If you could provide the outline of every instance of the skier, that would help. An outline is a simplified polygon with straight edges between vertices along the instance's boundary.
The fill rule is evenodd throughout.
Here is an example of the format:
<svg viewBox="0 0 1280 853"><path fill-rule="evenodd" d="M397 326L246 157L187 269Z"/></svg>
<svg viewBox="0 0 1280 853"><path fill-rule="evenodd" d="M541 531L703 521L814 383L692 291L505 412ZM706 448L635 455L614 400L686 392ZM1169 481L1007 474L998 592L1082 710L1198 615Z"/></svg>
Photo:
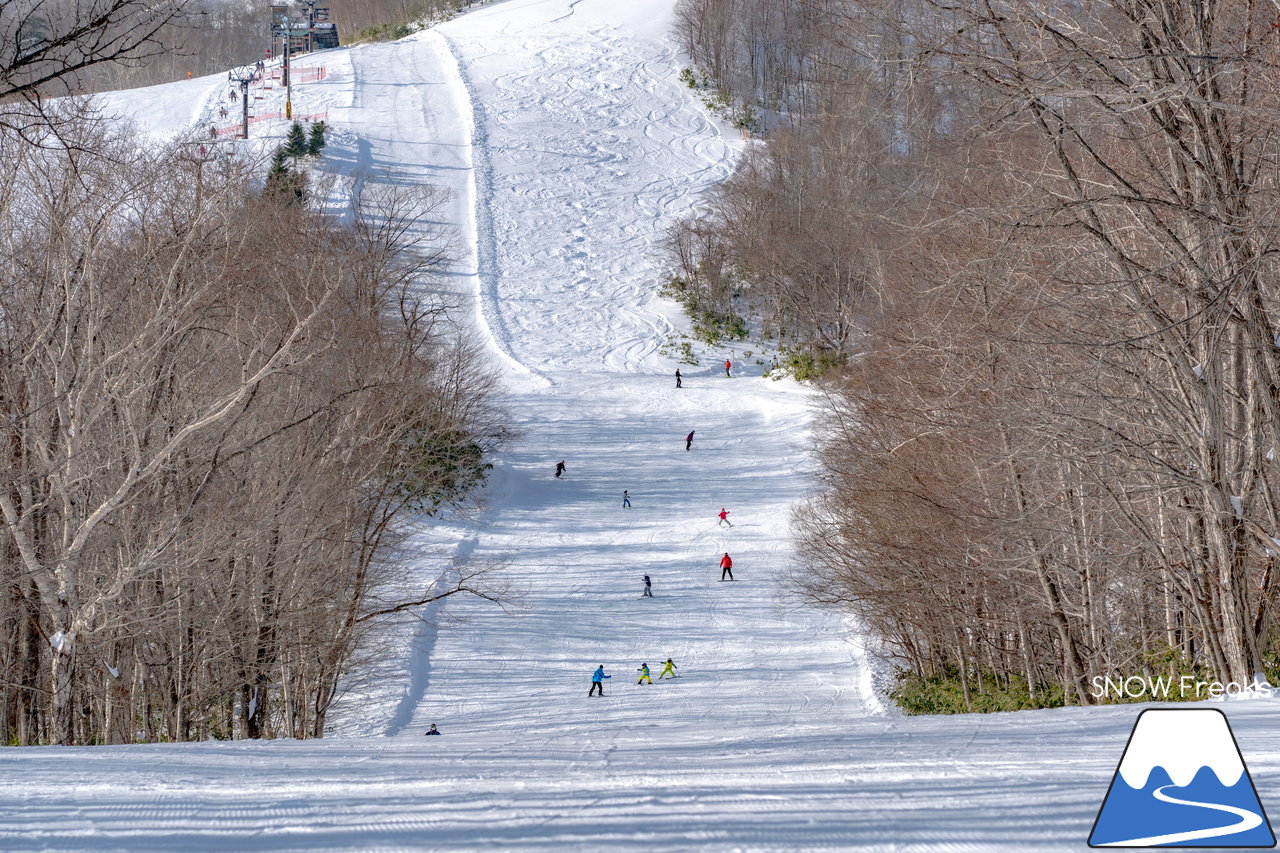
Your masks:
<svg viewBox="0 0 1280 853"><path fill-rule="evenodd" d="M670 657L668 658L665 663L658 680L669 676L673 678L678 677L674 671L677 668Z"/></svg>
<svg viewBox="0 0 1280 853"><path fill-rule="evenodd" d="M732 523L728 521L727 517L729 513L723 506L718 515L719 519L718 526L729 525L727 526L733 527Z"/></svg>
<svg viewBox="0 0 1280 853"><path fill-rule="evenodd" d="M440 735L440 732L437 728L436 724L432 723L429 729L425 734L429 736L434 735Z"/></svg>
<svg viewBox="0 0 1280 853"><path fill-rule="evenodd" d="M686 451L690 450L694 435L695 430L691 430L689 434L686 437Z"/></svg>
<svg viewBox="0 0 1280 853"><path fill-rule="evenodd" d="M651 589L651 581L649 575L645 574L643 577L644 588L641 597L653 597Z"/></svg>
<svg viewBox="0 0 1280 853"><path fill-rule="evenodd" d="M724 365L727 378L731 378L730 372L731 368L731 361L727 358Z"/></svg>
<svg viewBox="0 0 1280 853"><path fill-rule="evenodd" d="M558 462L555 469L555 478L559 479L566 468L564 460Z"/></svg>
<svg viewBox="0 0 1280 853"><path fill-rule="evenodd" d="M638 670L641 674L637 682L637 684L647 683L652 685L652 681L649 668L646 663L642 663L642 665Z"/></svg>
<svg viewBox="0 0 1280 853"><path fill-rule="evenodd" d="M682 388L682 375L678 367L675 371L676 387L677 389Z"/></svg>
<svg viewBox="0 0 1280 853"><path fill-rule="evenodd" d="M598 669L593 673L592 680L592 686L588 695L590 698L598 689L600 697L603 697L603 680L612 677L604 674L603 665L599 665Z"/></svg>
<svg viewBox="0 0 1280 853"><path fill-rule="evenodd" d="M722 569L722 576L720 580L724 582L726 573L730 581L734 580L732 570L732 561L727 551L720 562L720 566Z"/></svg>
<svg viewBox="0 0 1280 853"><path fill-rule="evenodd" d="M631 506L628 490L624 490L622 500L622 508L630 508Z"/></svg>

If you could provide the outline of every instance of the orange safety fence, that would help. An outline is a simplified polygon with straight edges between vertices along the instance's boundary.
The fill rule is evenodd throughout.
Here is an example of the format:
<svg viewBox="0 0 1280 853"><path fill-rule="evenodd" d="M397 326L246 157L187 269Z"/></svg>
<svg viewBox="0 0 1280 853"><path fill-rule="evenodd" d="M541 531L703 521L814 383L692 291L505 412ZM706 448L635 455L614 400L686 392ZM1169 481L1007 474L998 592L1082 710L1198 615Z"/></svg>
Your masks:
<svg viewBox="0 0 1280 853"><path fill-rule="evenodd" d="M293 78L293 83L297 84L302 83L318 82L327 79L327 69L324 65L316 67L293 67L290 72ZM281 69L273 69L270 76L271 80L279 82L282 75Z"/></svg>
<svg viewBox="0 0 1280 853"><path fill-rule="evenodd" d="M309 114L295 112L293 120L302 122L327 121L330 113L326 110L321 112ZM264 113L248 117L250 125L265 121L286 119L285 112L275 112L273 113ZM218 136L238 134L242 131L242 123L237 123L216 128Z"/></svg>

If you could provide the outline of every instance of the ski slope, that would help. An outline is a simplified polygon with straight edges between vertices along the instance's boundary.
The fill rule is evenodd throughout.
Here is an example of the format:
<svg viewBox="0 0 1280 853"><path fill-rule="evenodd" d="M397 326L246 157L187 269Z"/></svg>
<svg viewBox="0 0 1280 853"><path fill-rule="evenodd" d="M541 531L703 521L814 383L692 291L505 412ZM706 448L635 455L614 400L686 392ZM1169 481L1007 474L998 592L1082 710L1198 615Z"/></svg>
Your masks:
<svg viewBox="0 0 1280 853"><path fill-rule="evenodd" d="M316 53L295 67L325 67L325 80L294 89L299 113L325 116L333 129L322 167L334 179L326 202L339 212L357 181L442 188L447 198L431 218L452 231L456 261L448 276L501 367L517 438L498 458L482 512L423 530L406 588L460 559L499 560L516 595L507 608L455 598L428 616L396 624L375 667L354 683L326 740L0 750L0 850L743 850L1004 851L1082 850L1138 709L1125 707L940 718L898 717L874 693L871 664L852 625L786 600L780 578L792 563L788 514L808 490L810 392L794 383L769 381L742 347L709 353L677 389L660 345L685 322L662 298L655 248L665 226L731 170L742 140L708 116L677 78L681 60L667 39L674 0L506 0L399 42ZM159 137L217 124L226 78L205 78L106 98L105 107ZM1280 736L1271 702L1232 705L1228 713L1265 806L1280 790ZM601 663L612 676L602 698L587 698L590 674ZM263 122L248 146L268 146L285 124ZM679 680L655 680L667 656L679 664ZM735 582L719 582L718 560L733 555ZM634 683L642 661L653 669L653 686ZM282 93L270 90L256 103L267 113ZM654 599L639 598L645 573L653 578ZM738 366L730 380L719 366L727 355ZM722 505L735 526L716 525ZM433 721L445 736L421 737Z"/></svg>

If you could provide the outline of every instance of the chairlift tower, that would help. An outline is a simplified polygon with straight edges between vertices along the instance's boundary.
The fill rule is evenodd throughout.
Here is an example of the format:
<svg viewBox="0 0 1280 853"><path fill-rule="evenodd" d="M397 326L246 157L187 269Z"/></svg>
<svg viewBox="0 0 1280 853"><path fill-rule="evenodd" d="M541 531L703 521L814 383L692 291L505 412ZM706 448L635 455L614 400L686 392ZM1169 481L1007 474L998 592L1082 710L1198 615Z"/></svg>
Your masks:
<svg viewBox="0 0 1280 853"><path fill-rule="evenodd" d="M229 75L232 81L238 83L240 87L240 99L242 107L242 125L241 138L248 140L249 116L249 86L257 77L254 70L250 70L237 76Z"/></svg>
<svg viewBox="0 0 1280 853"><path fill-rule="evenodd" d="M307 8L306 17L306 51L310 52L314 49L313 40L313 36L315 28L316 6L317 0L305 0Z"/></svg>
<svg viewBox="0 0 1280 853"><path fill-rule="evenodd" d="M339 46L336 25L330 21L329 6L319 5L324 0L297 0L296 4L283 0L274 0L271 5L271 20L272 52L276 38L280 38L283 44L281 81L286 90L285 114L288 119L292 120L291 58L297 38L297 48L304 52ZM305 8L298 17L293 14L294 9L299 5Z"/></svg>
<svg viewBox="0 0 1280 853"><path fill-rule="evenodd" d="M290 70L292 49L291 38L291 30L292 22L286 18L283 22L273 25L273 36L278 35L282 38L283 46L282 72L281 81L286 89L286 101L285 110L287 118L292 119L291 78Z"/></svg>

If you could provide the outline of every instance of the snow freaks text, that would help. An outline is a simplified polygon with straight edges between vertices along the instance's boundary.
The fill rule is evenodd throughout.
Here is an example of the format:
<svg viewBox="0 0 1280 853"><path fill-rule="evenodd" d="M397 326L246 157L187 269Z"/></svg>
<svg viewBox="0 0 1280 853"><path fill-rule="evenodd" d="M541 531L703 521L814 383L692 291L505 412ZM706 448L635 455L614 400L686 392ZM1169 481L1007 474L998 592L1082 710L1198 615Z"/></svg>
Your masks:
<svg viewBox="0 0 1280 853"><path fill-rule="evenodd" d="M1191 675L1173 676L1099 676L1090 679L1092 698L1103 700L1200 700L1248 693L1263 698L1273 698L1280 690L1264 682L1256 681L1243 684L1236 682L1206 681Z"/></svg>

